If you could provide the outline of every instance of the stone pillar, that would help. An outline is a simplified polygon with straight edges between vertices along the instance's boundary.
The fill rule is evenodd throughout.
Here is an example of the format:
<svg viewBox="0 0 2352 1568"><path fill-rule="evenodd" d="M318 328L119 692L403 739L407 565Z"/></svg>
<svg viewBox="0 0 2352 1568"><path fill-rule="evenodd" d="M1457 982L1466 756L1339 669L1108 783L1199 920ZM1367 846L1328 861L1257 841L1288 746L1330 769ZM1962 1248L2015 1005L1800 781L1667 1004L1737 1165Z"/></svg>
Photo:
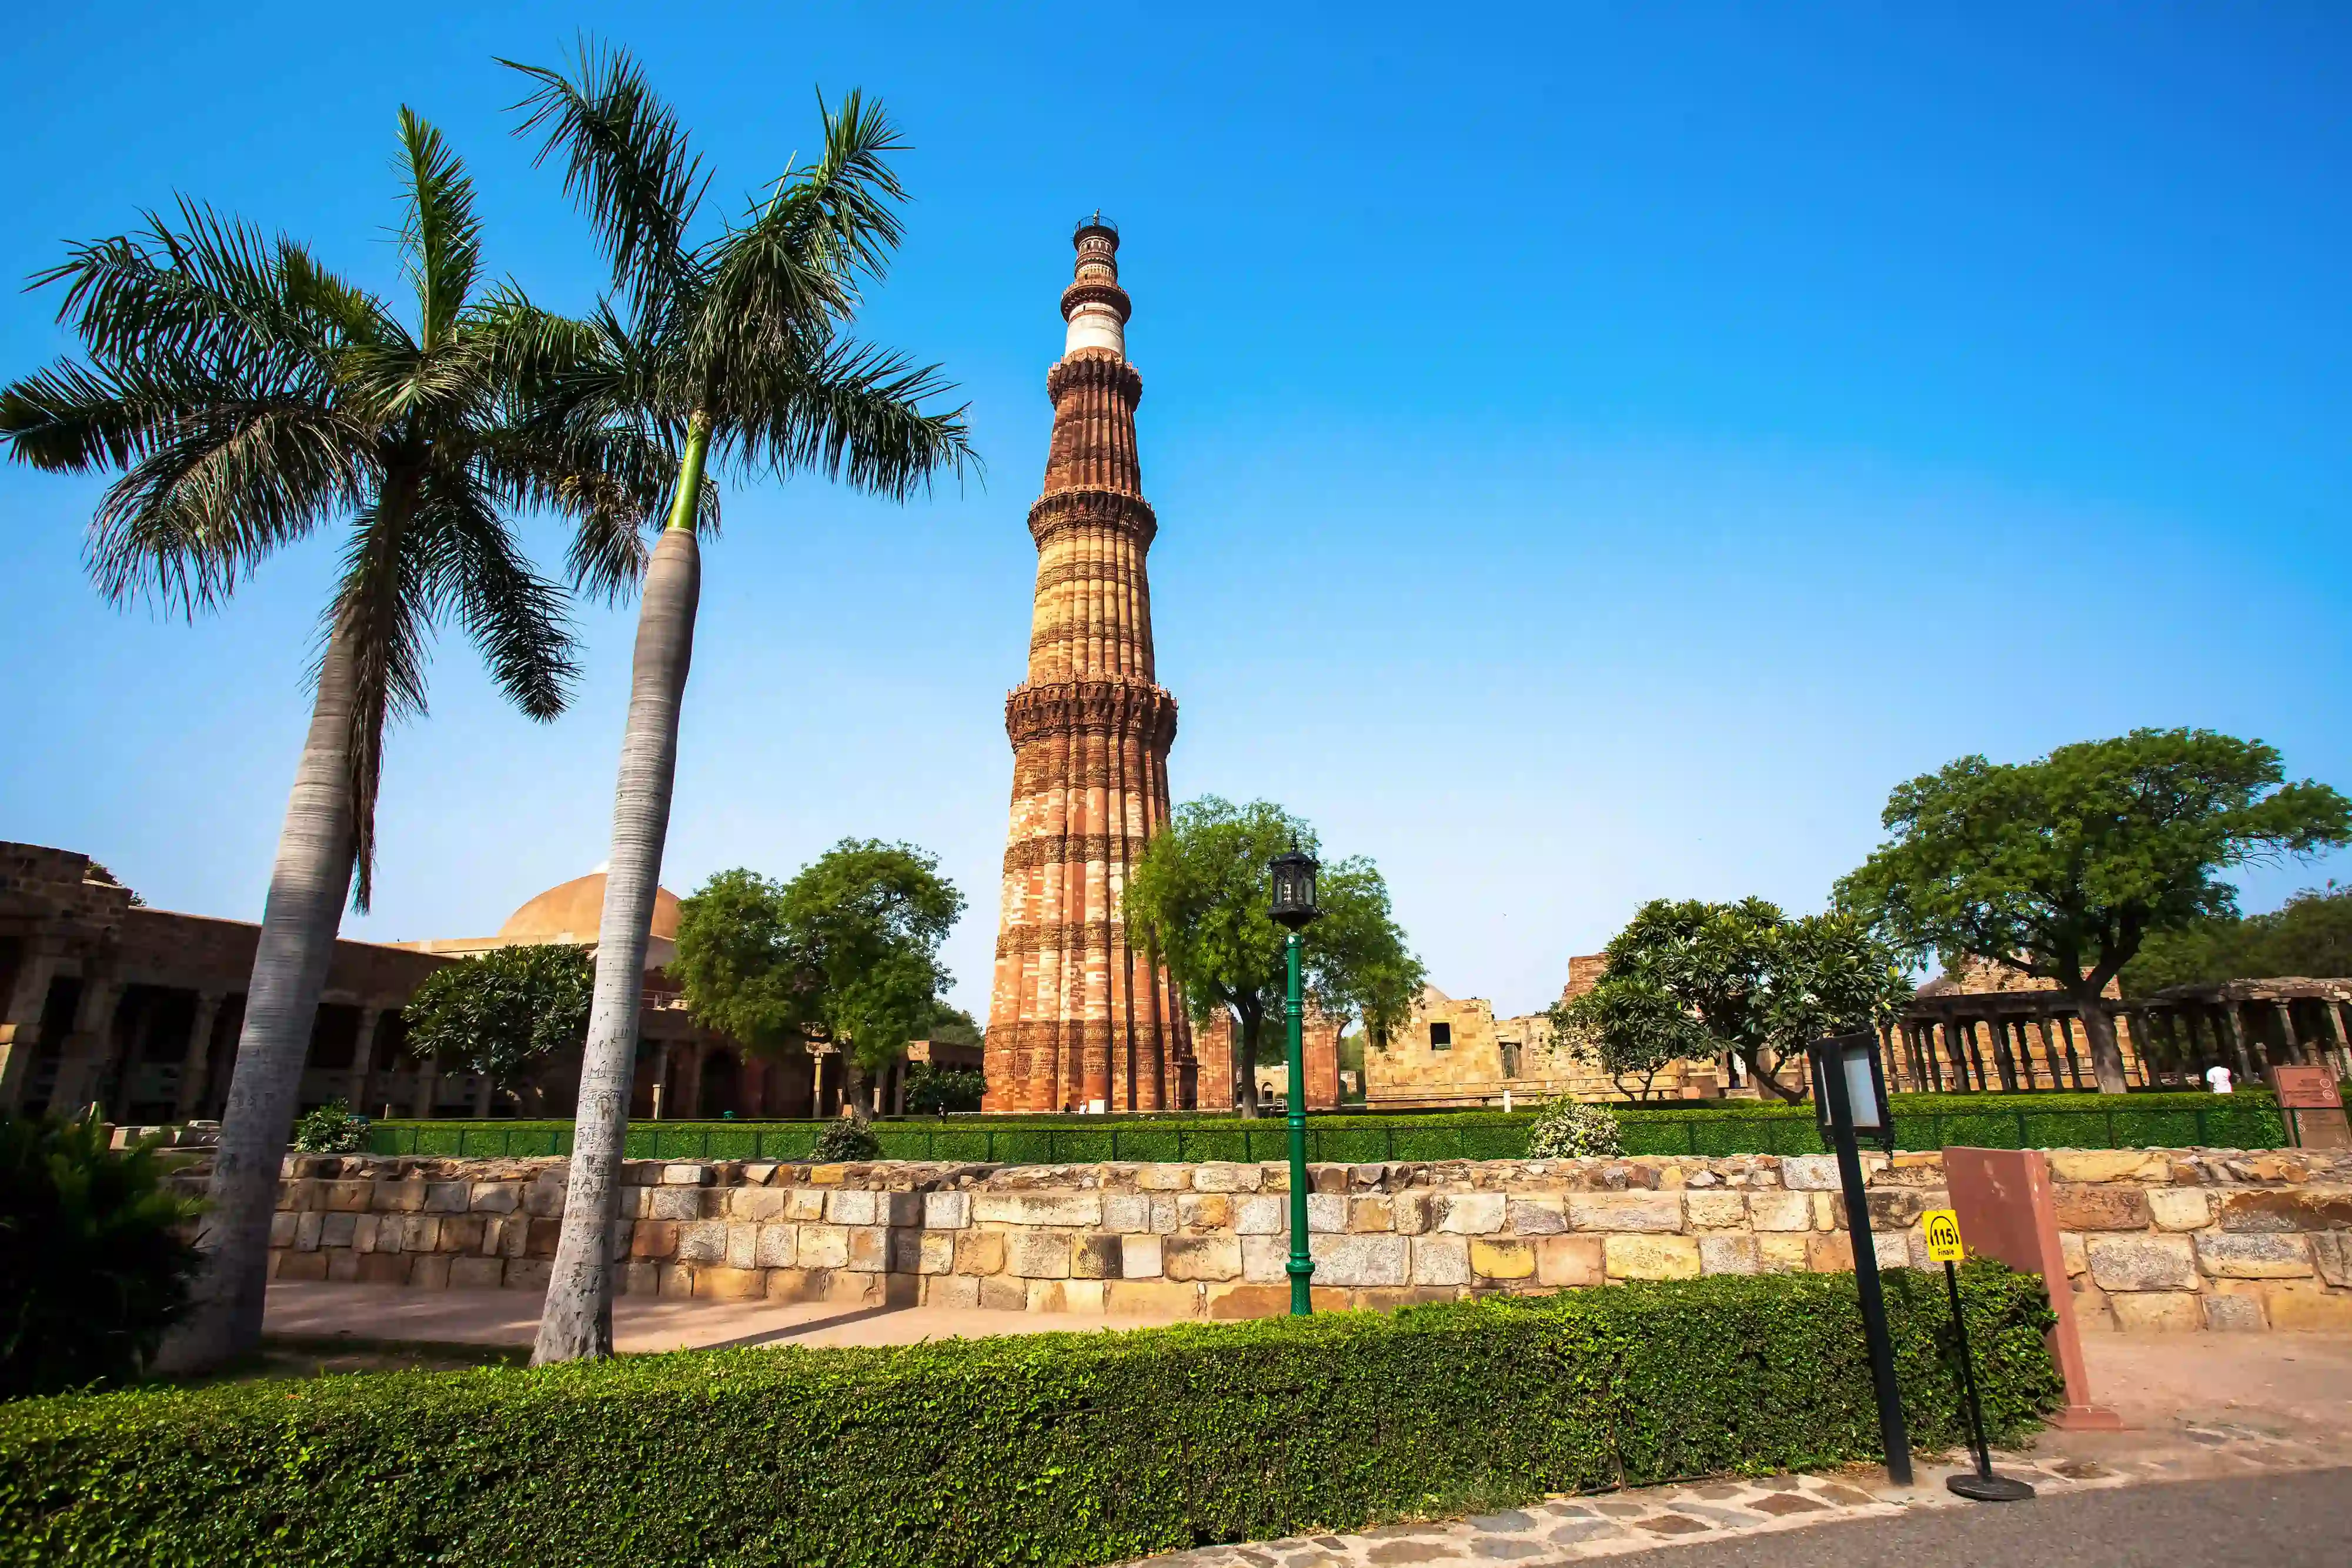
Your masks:
<svg viewBox="0 0 2352 1568"><path fill-rule="evenodd" d="M2050 1069L2054 1088L2069 1087L2063 1067L2061 1059L2055 1048L2048 1013L2043 1009L2034 1015L2033 1023L2040 1040L2044 1059Z"/></svg>
<svg viewBox="0 0 2352 1568"><path fill-rule="evenodd" d="M2322 1000L2322 1011L2326 1026L2327 1036L2339 1081L2352 1079L2352 1043L2347 1040L2339 1004L2331 998Z"/></svg>
<svg viewBox="0 0 2352 1568"><path fill-rule="evenodd" d="M477 1120L488 1119L490 1113L494 1084L488 1074L477 1074L471 1110L473 1117Z"/></svg>
<svg viewBox="0 0 2352 1568"><path fill-rule="evenodd" d="M419 1119L430 1119L436 1114L436 1093L438 1073L437 1058L426 1055L420 1058L415 1094L414 1116Z"/></svg>
<svg viewBox="0 0 2352 1568"><path fill-rule="evenodd" d="M1234 1105L1234 1062L1238 1048L1234 1025L1228 1009L1214 1010L1194 1037L1193 1045L1198 1065L1196 1107L1202 1110L1231 1110Z"/></svg>
<svg viewBox="0 0 2352 1568"><path fill-rule="evenodd" d="M356 1114L366 1115L376 1046L376 1034L383 1009L380 1005L363 1005L360 1008L353 1061L345 1098L347 1103Z"/></svg>
<svg viewBox="0 0 2352 1568"><path fill-rule="evenodd" d="M2221 1005L2228 1039L2236 1064L2236 1071L2241 1084L2252 1084L2257 1081L2248 1050L2241 1010L2237 1003L2225 1000Z"/></svg>
<svg viewBox="0 0 2352 1568"><path fill-rule="evenodd" d="M2137 1061L2142 1084L2151 1086L2157 1083L2157 1067L2151 1053L2153 1043L2153 1030L2149 1023L2147 1009L2132 1006L2125 1010L2130 1026L2128 1033L2130 1054L2126 1061L2127 1068L2132 1061ZM2119 1047L2123 1041L2119 1037Z"/></svg>
<svg viewBox="0 0 2352 1568"><path fill-rule="evenodd" d="M686 1044L686 1070L677 1086L678 1104L672 1113L681 1119L698 1119L701 1113L701 1091L703 1062L707 1048L705 1042L698 1038Z"/></svg>
<svg viewBox="0 0 2352 1568"><path fill-rule="evenodd" d="M18 1108L33 1059L38 1051L40 1022L60 956L55 953L30 949L29 941L7 995L0 998L0 1111L13 1112Z"/></svg>
<svg viewBox="0 0 2352 1568"><path fill-rule="evenodd" d="M2273 999L2273 1007L2279 1022L2282 1038L2288 1061L2296 1065L2308 1065L2309 1059L2298 1038L2294 1020L2291 1002L2284 999Z"/></svg>
<svg viewBox="0 0 2352 1568"><path fill-rule="evenodd" d="M175 1116L183 1122L197 1117L208 1085L212 1040L224 994L211 991L200 991L184 1053L175 1105Z"/></svg>
<svg viewBox="0 0 2352 1568"><path fill-rule="evenodd" d="M1340 1103L1338 1059L1338 1042L1341 1026L1336 1025L1318 1012L1309 1011L1302 1025L1303 1092L1305 1107L1309 1111L1335 1110Z"/></svg>
<svg viewBox="0 0 2352 1568"><path fill-rule="evenodd" d="M109 1053L111 1021L123 990L103 965L86 968L70 1034L67 1040L50 1103L52 1114L77 1114L97 1097Z"/></svg>

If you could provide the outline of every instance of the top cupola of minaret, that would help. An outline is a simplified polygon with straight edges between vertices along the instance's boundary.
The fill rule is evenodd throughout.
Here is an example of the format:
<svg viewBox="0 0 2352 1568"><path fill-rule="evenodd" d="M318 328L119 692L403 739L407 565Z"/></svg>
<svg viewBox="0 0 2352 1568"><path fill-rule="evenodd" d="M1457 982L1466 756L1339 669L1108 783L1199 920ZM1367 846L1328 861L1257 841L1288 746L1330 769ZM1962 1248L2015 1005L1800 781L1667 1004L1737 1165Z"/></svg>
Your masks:
<svg viewBox="0 0 2352 1568"><path fill-rule="evenodd" d="M1085 349L1098 349L1124 358L1124 327L1131 313L1131 300L1118 282L1117 253L1119 242L1117 226L1098 212L1078 225L1072 238L1076 252L1073 282L1063 293L1060 305L1067 326L1065 356Z"/></svg>

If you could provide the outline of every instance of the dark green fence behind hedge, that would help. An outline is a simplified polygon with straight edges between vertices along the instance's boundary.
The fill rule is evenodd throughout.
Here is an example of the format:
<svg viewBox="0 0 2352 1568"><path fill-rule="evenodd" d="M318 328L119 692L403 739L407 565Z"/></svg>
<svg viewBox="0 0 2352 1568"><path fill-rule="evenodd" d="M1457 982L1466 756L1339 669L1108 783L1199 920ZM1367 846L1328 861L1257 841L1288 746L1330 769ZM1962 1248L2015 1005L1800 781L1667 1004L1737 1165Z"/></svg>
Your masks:
<svg viewBox="0 0 2352 1568"><path fill-rule="evenodd" d="M1286 1130L1279 1119L1254 1123L1116 1123L1101 1125L877 1123L874 1129L888 1158L1021 1164L1278 1160L1286 1157ZM1958 1145L2008 1148L2277 1147L2286 1142L2279 1113L2267 1101L2216 1099L2209 1105L2100 1109L1978 1108L1896 1116L1897 1146L1918 1151ZM1423 1123L1336 1117L1309 1121L1307 1149L1311 1161L1353 1163L1524 1157L1528 1119ZM1826 1152L1809 1114L1641 1113L1620 1113L1627 1153L1640 1155L1807 1155ZM826 1123L637 1123L627 1130L626 1154L632 1158L807 1160ZM370 1128L370 1153L452 1157L559 1156L572 1152L569 1123L383 1123Z"/></svg>

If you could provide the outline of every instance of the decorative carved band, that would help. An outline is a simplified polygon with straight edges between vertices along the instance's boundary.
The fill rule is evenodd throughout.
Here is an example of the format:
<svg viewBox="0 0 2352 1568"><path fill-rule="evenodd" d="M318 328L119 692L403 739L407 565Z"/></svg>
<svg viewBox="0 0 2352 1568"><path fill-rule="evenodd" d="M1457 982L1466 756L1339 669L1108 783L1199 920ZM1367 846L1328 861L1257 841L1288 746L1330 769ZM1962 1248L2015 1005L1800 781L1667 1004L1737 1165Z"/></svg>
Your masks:
<svg viewBox="0 0 2352 1568"><path fill-rule="evenodd" d="M1131 301L1126 291L1115 282L1097 280L1081 280L1072 283L1063 293L1060 302L1061 314L1066 320L1083 305L1090 303L1107 303L1115 308L1122 325L1131 319Z"/></svg>
<svg viewBox="0 0 2352 1568"><path fill-rule="evenodd" d="M1108 955L1114 932L1124 941L1124 921L1105 920L1077 923L1009 925L1002 929L996 946L996 957L1048 950Z"/></svg>
<svg viewBox="0 0 2352 1568"><path fill-rule="evenodd" d="M1081 681L1017 688L1006 699L1006 730L1016 751L1029 741L1055 735L1097 734L1131 736L1142 741L1150 750L1161 753L1171 744L1177 730L1177 705L1171 695L1157 685L1127 682Z"/></svg>
<svg viewBox="0 0 2352 1568"><path fill-rule="evenodd" d="M1076 528L1097 527L1117 529L1133 535L1139 549L1147 549L1156 535L1156 515L1151 506L1139 496L1105 488L1087 486L1052 490L1041 496L1029 511L1028 525L1035 544L1042 549L1054 536Z"/></svg>
<svg viewBox="0 0 2352 1568"><path fill-rule="evenodd" d="M1028 1019L989 1027L984 1037L986 1050L1023 1052L1060 1050L1066 1057L1110 1051L1129 1035L1148 1047L1183 1051L1169 1019L1151 1019L1139 1009L1131 1031L1124 1019ZM1171 1054L1170 1065L1192 1060L1189 1054Z"/></svg>
<svg viewBox="0 0 2352 1568"><path fill-rule="evenodd" d="M1003 856L1003 873L1011 874L1051 865L1083 865L1090 862L1130 864L1139 857L1148 841L1139 836L1099 834L1073 834L1066 836L1042 836L1017 841L1008 847Z"/></svg>
<svg viewBox="0 0 2352 1568"><path fill-rule="evenodd" d="M1064 356L1049 369L1047 382L1048 397L1058 406L1066 392L1080 386L1108 387L1121 392L1130 412L1139 402L1141 387L1139 373L1124 359L1106 350L1083 349Z"/></svg>
<svg viewBox="0 0 2352 1568"><path fill-rule="evenodd" d="M1109 560L1066 557L1048 564L1041 560L1034 591L1040 599L1067 583L1081 582L1129 590L1139 597L1148 596L1148 583L1139 557L1122 555Z"/></svg>

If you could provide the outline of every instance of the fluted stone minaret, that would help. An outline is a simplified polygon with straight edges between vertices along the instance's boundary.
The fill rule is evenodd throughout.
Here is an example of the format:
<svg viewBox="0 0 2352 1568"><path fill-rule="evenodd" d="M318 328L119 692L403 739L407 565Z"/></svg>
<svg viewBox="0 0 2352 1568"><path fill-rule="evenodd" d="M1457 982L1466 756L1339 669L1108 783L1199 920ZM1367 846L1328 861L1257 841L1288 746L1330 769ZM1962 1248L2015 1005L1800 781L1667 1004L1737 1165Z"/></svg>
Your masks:
<svg viewBox="0 0 2352 1568"><path fill-rule="evenodd" d="M1142 495L1133 419L1141 381L1124 355L1130 300L1118 282L1118 232L1098 214L1076 229L1075 279L1062 296L1066 350L1046 377L1055 415L1043 491L1027 518L1039 554L1027 680L1007 697L1006 724L1015 759L986 1054L988 1111L1178 1109L1194 1103L1194 1072L1189 1030L1177 997L1153 954L1129 943L1119 906L1128 873L1169 817L1166 757L1176 730L1175 699L1156 684L1146 558L1157 524Z"/></svg>

